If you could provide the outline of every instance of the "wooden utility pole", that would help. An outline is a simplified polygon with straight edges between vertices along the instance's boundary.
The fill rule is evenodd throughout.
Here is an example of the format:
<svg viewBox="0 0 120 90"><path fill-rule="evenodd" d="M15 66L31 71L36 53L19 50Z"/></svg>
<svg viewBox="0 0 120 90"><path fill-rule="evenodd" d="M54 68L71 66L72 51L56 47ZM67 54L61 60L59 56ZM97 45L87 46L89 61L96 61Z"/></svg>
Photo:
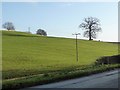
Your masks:
<svg viewBox="0 0 120 90"><path fill-rule="evenodd" d="M76 60L78 63L78 47L77 36L81 34L80 33L76 33L71 35L75 35L76 37Z"/></svg>

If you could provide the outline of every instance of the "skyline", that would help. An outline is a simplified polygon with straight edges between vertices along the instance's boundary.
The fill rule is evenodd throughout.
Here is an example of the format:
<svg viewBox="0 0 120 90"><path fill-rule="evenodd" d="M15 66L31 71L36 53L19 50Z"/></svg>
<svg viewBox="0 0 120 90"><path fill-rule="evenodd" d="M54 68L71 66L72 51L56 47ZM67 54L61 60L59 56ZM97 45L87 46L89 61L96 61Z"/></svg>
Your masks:
<svg viewBox="0 0 120 90"><path fill-rule="evenodd" d="M79 28L78 29L79 24L83 22L83 19L90 16L95 17L96 17L100 20L102 31L103 32L98 34L98 39L96 40L107 41L118 41L118 11L117 3L115 2L100 2L102 3L94 2L95 3L91 2L88 3L82 2L77 3L73 2L33 2L35 3L29 2L10 2L3 2L2 5L2 19L3 23L9 21L13 22L17 30L24 31L28 31L28 27L31 27L31 32L33 33L37 32L35 31L40 28L45 30L48 34L48 36L63 37L72 38L76 38L71 34L76 32L81 33L81 36L77 37L81 39L86 39L88 38L84 38L82 34L83 34L84 31Z"/></svg>

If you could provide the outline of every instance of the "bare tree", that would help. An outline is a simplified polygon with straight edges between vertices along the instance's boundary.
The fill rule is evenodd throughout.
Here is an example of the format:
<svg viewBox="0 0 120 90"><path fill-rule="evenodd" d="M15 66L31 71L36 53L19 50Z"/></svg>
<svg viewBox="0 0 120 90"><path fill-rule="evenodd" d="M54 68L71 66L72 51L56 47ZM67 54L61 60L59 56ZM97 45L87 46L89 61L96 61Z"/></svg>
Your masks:
<svg viewBox="0 0 120 90"><path fill-rule="evenodd" d="M90 40L94 40L91 38L96 38L97 37L97 33L101 31L100 22L101 21L97 18L93 17L87 17L89 18L85 18L83 23L82 23L78 26L84 30L86 30L84 33L84 37L90 38L88 39Z"/></svg>
<svg viewBox="0 0 120 90"><path fill-rule="evenodd" d="M4 23L2 27L8 30L15 30L15 28L12 22L7 22L5 23Z"/></svg>
<svg viewBox="0 0 120 90"><path fill-rule="evenodd" d="M39 29L38 29L36 33L37 34L45 36L47 36L47 34L45 30Z"/></svg>

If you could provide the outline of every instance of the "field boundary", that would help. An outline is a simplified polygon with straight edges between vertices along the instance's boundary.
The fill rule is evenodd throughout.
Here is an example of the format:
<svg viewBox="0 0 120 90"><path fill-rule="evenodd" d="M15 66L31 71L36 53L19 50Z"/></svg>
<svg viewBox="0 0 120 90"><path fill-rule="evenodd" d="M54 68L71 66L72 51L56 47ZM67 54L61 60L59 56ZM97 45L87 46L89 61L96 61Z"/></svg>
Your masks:
<svg viewBox="0 0 120 90"><path fill-rule="evenodd" d="M65 80L70 79L81 77L82 77L94 74L101 73L103 72L112 70L120 68L120 64L114 64L110 65L106 65L94 66L90 68L86 68L85 70L79 70L68 72L51 73L49 73L41 76L37 75L29 76L23 78L13 79L15 80L10 79L6 80L3 80L3 86L2 90L13 89L17 89L29 87L37 85L41 85L49 83L61 81Z"/></svg>

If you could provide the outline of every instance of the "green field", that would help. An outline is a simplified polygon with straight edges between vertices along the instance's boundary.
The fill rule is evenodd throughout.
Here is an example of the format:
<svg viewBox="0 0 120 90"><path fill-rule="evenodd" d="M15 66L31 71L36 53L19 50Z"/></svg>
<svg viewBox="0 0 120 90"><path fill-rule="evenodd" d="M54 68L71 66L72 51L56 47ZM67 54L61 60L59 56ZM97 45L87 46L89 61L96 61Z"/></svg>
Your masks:
<svg viewBox="0 0 120 90"><path fill-rule="evenodd" d="M78 40L79 56L79 60L80 61L76 62L76 56L75 39L61 38L51 37L47 37L30 34L21 32L9 31L2 31L2 61L3 75L3 79L9 79L27 76L32 75L40 74L45 73L58 71L62 70L71 69L85 65L89 65L95 62L96 59L102 56L109 56L118 54L118 45L116 44L102 42L92 41L82 40Z"/></svg>
<svg viewBox="0 0 120 90"><path fill-rule="evenodd" d="M120 67L120 65L114 64L116 65L106 65L98 66L94 65L94 62L99 58L104 56L108 56L117 55L118 53L118 44L104 42L94 41L82 40L78 40L79 57L79 61L77 63L76 60L76 56L75 39L62 38L52 37L48 37L31 34L23 32L9 31L2 31L2 77L3 81L2 83L3 89L15 89L32 86L40 84L42 84L63 80L78 77L89 75L96 73L102 72L108 70L114 69Z"/></svg>

